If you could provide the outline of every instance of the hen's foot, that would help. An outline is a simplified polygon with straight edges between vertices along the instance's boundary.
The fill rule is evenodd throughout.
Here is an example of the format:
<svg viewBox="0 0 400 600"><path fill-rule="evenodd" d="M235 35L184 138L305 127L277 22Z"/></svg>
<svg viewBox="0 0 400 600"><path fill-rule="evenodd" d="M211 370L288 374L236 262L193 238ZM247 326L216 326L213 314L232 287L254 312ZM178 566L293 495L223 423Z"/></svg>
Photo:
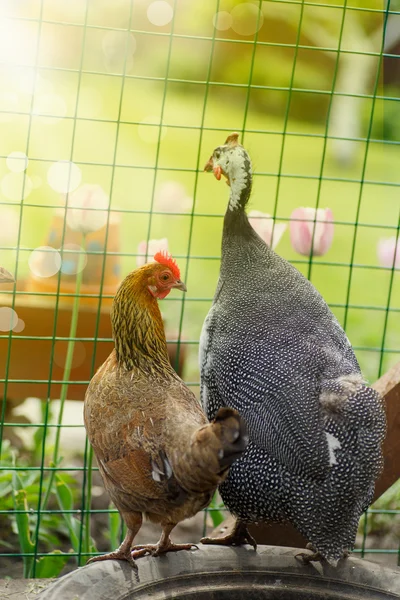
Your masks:
<svg viewBox="0 0 400 600"><path fill-rule="evenodd" d="M222 537L216 538L205 537L200 540L203 544L225 545L229 545L238 546L248 544L252 546L256 551L257 547L257 543L256 542L249 532L246 526L242 523L236 522L235 526L232 532Z"/></svg>
<svg viewBox="0 0 400 600"><path fill-rule="evenodd" d="M138 568L132 555L129 549L127 551L118 549L118 550L105 554L93 557L88 560L86 564L89 564L95 562L107 560L124 560L128 562L134 569Z"/></svg>
<svg viewBox="0 0 400 600"><path fill-rule="evenodd" d="M155 557L168 552L175 552L183 550L190 550L193 548L198 549L198 546L190 543L186 544L174 544L170 542L166 544L159 544L136 545L131 548L131 555L133 560L135 560L149 554L150 555Z"/></svg>

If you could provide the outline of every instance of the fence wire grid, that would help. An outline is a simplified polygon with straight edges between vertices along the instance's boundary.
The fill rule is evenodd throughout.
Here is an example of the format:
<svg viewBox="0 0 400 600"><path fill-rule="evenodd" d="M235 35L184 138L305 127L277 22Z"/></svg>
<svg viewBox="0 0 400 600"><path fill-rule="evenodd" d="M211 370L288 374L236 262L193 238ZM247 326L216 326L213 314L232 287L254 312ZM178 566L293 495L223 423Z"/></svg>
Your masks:
<svg viewBox="0 0 400 600"><path fill-rule="evenodd" d="M173 363L197 395L199 390L197 358L199 334L212 299L218 275L222 224L228 193L202 170L213 149L235 130L254 161L254 187L250 208L264 212L264 232L282 254L316 285L347 332L367 379L373 382L400 359L400 285L398 277L400 103L400 4L397 0L289 1L183 0L78 0L67 2L59 0L2 0L0 7L0 123L0 265L16 276L16 285L4 285L0 291L1 474L0 489L1 565L8 571L14 562L25 576L47 577L85 563L87 557L117 545L124 534L117 511L108 504L82 425L82 401L89 380L112 348L109 307L119 281L158 247L168 248L180 265L189 293L168 298L161 304ZM400 488L397 483L361 520L356 552L377 560L399 561ZM297 223L290 216L297 207L332 210L334 234L331 248L315 247L314 254L300 254L288 230ZM198 535L220 522L226 513L217 498L196 523Z"/></svg>

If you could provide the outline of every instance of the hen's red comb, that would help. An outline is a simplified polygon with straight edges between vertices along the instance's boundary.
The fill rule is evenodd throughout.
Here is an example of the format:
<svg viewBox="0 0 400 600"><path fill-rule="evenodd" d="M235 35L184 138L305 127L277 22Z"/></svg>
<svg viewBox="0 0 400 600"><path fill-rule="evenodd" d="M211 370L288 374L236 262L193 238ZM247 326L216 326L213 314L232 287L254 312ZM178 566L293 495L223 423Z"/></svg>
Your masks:
<svg viewBox="0 0 400 600"><path fill-rule="evenodd" d="M167 266L172 272L176 279L180 279L180 270L176 262L168 252L162 251L158 251L154 256L154 260L163 265Z"/></svg>

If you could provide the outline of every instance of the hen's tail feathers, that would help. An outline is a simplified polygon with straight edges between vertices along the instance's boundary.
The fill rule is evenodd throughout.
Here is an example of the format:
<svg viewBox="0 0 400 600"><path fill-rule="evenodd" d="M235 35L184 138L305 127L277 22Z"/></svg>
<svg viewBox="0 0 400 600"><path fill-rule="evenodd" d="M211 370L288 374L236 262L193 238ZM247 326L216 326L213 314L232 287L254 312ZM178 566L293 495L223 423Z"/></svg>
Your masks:
<svg viewBox="0 0 400 600"><path fill-rule="evenodd" d="M218 453L219 464L222 470L228 468L233 462L239 458L246 448L248 443L248 437L247 428L244 421L236 410L230 408L222 407L219 410L211 424L213 434L220 440L220 449Z"/></svg>
<svg viewBox="0 0 400 600"><path fill-rule="evenodd" d="M226 477L229 466L242 455L248 443L247 429L243 420L235 410L228 408L221 408L218 412L213 421L197 430L193 435L191 446L191 451L188 466L193 465L185 477L185 484L199 491L210 490L217 487Z"/></svg>

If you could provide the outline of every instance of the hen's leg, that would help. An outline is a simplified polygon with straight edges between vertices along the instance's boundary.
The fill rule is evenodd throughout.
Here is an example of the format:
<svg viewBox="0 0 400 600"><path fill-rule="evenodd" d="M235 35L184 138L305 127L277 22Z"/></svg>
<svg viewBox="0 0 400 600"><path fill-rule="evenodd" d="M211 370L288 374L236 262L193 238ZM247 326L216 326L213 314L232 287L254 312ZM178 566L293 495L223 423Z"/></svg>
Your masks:
<svg viewBox="0 0 400 600"><path fill-rule="evenodd" d="M190 550L193 548L199 549L195 544L173 544L169 536L176 523L172 524L168 523L162 525L163 530L159 542L156 544L138 545L131 548L133 560L144 556L149 553L153 556L158 556L165 553L173 551Z"/></svg>
<svg viewBox="0 0 400 600"><path fill-rule="evenodd" d="M232 545L237 546L247 544L251 545L256 551L257 547L257 544L253 537L250 534L245 523L237 519L234 526L233 530L228 534L222 537L216 538L211 538L207 537L200 539L201 543L205 544L226 545Z"/></svg>
<svg viewBox="0 0 400 600"><path fill-rule="evenodd" d="M125 538L119 548L112 552L106 554L93 557L88 560L87 564L98 561L109 560L109 559L124 560L128 561L132 567L137 568L137 566L134 561L131 551L132 543L142 524L142 513L123 513L122 516L128 528Z"/></svg>

